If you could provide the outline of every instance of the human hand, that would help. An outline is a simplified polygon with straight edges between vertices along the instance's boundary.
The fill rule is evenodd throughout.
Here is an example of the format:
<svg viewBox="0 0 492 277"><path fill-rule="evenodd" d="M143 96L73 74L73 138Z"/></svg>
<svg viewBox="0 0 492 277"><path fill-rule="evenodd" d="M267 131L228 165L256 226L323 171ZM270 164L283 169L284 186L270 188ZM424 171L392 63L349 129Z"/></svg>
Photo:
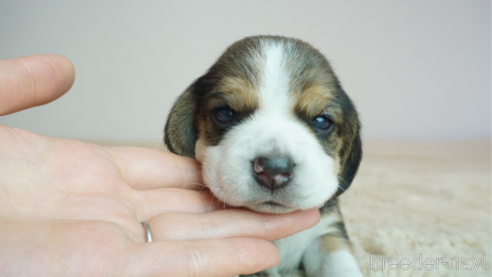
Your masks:
<svg viewBox="0 0 492 277"><path fill-rule="evenodd" d="M314 210L282 215L267 215L239 209L217 209L212 197L202 186L200 166L195 160L177 156L167 152L141 148L107 147L71 140L53 138L32 133L28 131L0 124L0 276L225 276L253 273L276 265L279 259L277 250L270 241L282 238L315 225L320 215ZM53 101L71 88L74 77L73 65L66 58L54 55L40 55L0 61L0 116ZM145 244L141 221L149 222L154 241Z"/></svg>

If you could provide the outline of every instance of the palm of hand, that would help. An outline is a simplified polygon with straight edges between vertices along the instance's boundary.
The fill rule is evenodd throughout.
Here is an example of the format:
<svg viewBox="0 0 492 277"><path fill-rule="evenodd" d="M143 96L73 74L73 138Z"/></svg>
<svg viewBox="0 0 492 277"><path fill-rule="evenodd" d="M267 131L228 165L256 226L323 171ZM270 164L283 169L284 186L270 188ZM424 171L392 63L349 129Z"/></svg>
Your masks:
<svg viewBox="0 0 492 277"><path fill-rule="evenodd" d="M129 175L123 176L120 166L129 166L124 156L118 161L118 148L110 150L98 146L76 141L55 139L37 135L23 130L0 125L0 165L0 185L2 189L0 196L0 219L4 228L8 229L7 221L16 221L25 224L25 231L36 231L36 236L44 236L47 241L58 241L55 245L38 245L42 250L55 255L42 257L47 260L60 260L68 254L74 258L79 255L90 259L76 265L90 271L87 265L96 265L103 262L108 264L125 261L126 257L120 257L137 242L142 242L144 237L141 222L165 211L199 209L184 203L179 207L177 202L158 199L164 189L137 190L132 187L167 185L159 181L160 174L146 174L148 184L132 180L131 169ZM171 190L166 192L166 197L177 200L183 193L196 194L196 199L207 199L206 195L201 196L198 192ZM138 154L145 154L145 150L135 150L131 158L138 158ZM69 267L76 272L74 265L60 265L60 271L64 271L63 267ZM190 171L189 181L193 182L193 176ZM46 247L54 247L57 249L43 249ZM78 253L73 253L72 249L78 249ZM152 171L156 166L148 166ZM138 164L138 159L131 162ZM39 261L40 267L44 261ZM107 267L110 271L115 268Z"/></svg>

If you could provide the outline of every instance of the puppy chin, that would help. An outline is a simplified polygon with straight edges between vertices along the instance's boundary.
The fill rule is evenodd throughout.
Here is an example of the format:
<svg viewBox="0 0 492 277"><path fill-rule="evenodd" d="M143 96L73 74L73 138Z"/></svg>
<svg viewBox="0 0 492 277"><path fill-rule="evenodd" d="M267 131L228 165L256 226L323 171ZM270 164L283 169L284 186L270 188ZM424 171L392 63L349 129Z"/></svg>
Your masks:
<svg viewBox="0 0 492 277"><path fill-rule="evenodd" d="M278 214L283 214L293 212L300 209L292 207L289 207L284 205L269 201L269 202L260 203L258 204L248 205L245 207L251 210L263 213Z"/></svg>
<svg viewBox="0 0 492 277"><path fill-rule="evenodd" d="M317 209L321 208L325 204L324 202L320 204L308 207L301 207L303 208L296 207L292 207L271 201L267 201L269 202L258 203L247 205L245 205L245 207L251 210L263 213L280 214L290 213L295 211L304 210Z"/></svg>

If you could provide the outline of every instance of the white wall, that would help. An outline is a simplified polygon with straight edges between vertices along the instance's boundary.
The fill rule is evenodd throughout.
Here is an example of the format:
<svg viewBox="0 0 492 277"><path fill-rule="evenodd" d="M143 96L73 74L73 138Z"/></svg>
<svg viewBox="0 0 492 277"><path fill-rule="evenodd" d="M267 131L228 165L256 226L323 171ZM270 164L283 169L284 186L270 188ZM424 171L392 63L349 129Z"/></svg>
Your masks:
<svg viewBox="0 0 492 277"><path fill-rule="evenodd" d="M167 113L174 100L186 86L205 71L229 44L246 36L260 34L275 34L300 38L311 43L328 57L347 91L359 109L364 127L364 137L370 139L459 139L491 137L491 3L485 0L331 1L69 1L32 1L0 1L0 59L39 53L57 53L70 57L76 68L76 81L70 92L53 103L0 118L0 123L25 128L38 133L61 137L89 139L160 140Z"/></svg>

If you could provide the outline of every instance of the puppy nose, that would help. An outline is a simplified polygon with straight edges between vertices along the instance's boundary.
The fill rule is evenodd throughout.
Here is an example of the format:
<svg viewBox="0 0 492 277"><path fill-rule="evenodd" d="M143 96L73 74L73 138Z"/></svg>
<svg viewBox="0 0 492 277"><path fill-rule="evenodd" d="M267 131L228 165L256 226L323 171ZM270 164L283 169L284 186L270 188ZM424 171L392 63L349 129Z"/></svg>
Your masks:
<svg viewBox="0 0 492 277"><path fill-rule="evenodd" d="M253 174L257 182L261 185L272 190L285 186L288 182L292 173L294 165L292 160L290 158L282 157L257 157L253 162L253 168L254 172Z"/></svg>

